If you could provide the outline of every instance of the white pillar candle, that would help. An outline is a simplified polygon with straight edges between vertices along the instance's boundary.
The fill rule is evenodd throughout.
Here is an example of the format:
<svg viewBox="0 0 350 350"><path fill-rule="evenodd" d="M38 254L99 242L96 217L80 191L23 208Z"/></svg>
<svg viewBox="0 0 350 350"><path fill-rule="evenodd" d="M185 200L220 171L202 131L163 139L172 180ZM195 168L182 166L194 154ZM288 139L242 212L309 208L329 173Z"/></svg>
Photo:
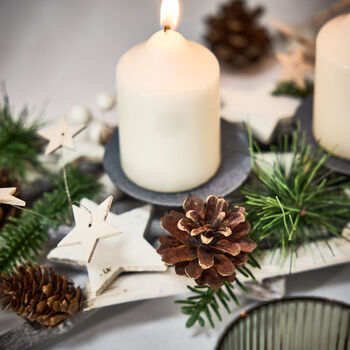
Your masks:
<svg viewBox="0 0 350 350"><path fill-rule="evenodd" d="M220 118L219 79L220 71L218 61L208 49L194 42L189 41L172 29L158 31L147 41L133 48L122 57L117 67L117 91L121 161L122 167L127 177L139 186L150 190L162 192L176 192L192 189L208 181L218 170L220 163ZM176 21L163 6L162 11L165 25L174 28ZM168 2L175 6L178 0Z"/></svg>
<svg viewBox="0 0 350 350"><path fill-rule="evenodd" d="M314 112L313 129L315 138L318 140L320 145L337 156L350 159L350 14L346 14L338 17L330 21L323 27L318 35L316 45L315 91Z"/></svg>

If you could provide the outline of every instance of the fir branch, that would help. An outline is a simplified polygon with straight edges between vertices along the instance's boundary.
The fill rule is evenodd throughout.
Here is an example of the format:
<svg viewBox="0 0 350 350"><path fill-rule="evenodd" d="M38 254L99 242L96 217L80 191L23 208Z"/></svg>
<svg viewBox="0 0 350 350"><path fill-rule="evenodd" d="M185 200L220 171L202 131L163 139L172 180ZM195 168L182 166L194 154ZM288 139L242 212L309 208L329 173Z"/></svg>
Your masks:
<svg viewBox="0 0 350 350"><path fill-rule="evenodd" d="M42 141L37 134L40 124L36 121L29 123L28 118L29 113L27 108L23 109L17 118L12 115L10 110L9 99L5 94L2 104L0 101L0 171L5 171L8 175L11 181L18 181L22 183L26 181L30 171L42 171L42 166L39 160L39 155Z"/></svg>
<svg viewBox="0 0 350 350"><path fill-rule="evenodd" d="M245 198L245 205L248 214L247 218L252 224L252 239L256 241L265 241L271 248L281 248L286 256L291 252L295 252L300 245L329 237L328 235L341 236L342 231L350 219L350 199L344 190L350 187L350 183L343 177L334 174L323 166L331 154L325 154L321 149L316 152L312 152L310 146L306 145L305 136L300 137L299 130L294 132L291 149L292 159L289 167L280 152L285 153L289 151L286 136L280 143L279 149L271 148L272 153L277 151L273 164L259 163L259 150L254 149L251 137L251 154L253 166L253 171L257 179L256 183L245 185L241 191Z"/></svg>
<svg viewBox="0 0 350 350"><path fill-rule="evenodd" d="M33 207L33 212L29 211L24 211L20 217L11 217L0 233L0 273L10 273L14 267L29 261L34 261L42 249L44 244L48 238L48 231L50 227L55 228L62 224L67 224L71 218L71 210L68 200L64 183L62 176L57 175L51 180L55 185L55 189L51 192L44 194L43 199L36 201ZM92 198L97 195L101 188L100 184L91 176L83 173L77 168L70 166L66 168L70 194L73 202L78 202L84 197Z"/></svg>
<svg viewBox="0 0 350 350"><path fill-rule="evenodd" d="M227 313L231 314L229 303L233 301L236 305L240 305L234 291L234 283L245 293L249 292L237 277L233 283L225 281L224 286L217 291L208 286L194 286L196 287L186 286L193 294L184 300L178 300L174 303L182 305L181 310L182 313L188 316L188 319L185 327L190 328L197 323L202 327L204 327L206 323L205 319L208 321L212 328L215 328L215 323L213 319L213 313L219 322L222 322L221 308L225 309ZM256 280L250 269L245 266L238 269L238 272L247 277ZM248 264L259 269L260 267L256 260L250 255L249 257Z"/></svg>
<svg viewBox="0 0 350 350"><path fill-rule="evenodd" d="M314 84L308 81L306 82L306 86L304 89L300 89L294 82L279 82L276 86L272 93L273 96L289 96L299 98L304 98L306 97L313 92L314 88Z"/></svg>

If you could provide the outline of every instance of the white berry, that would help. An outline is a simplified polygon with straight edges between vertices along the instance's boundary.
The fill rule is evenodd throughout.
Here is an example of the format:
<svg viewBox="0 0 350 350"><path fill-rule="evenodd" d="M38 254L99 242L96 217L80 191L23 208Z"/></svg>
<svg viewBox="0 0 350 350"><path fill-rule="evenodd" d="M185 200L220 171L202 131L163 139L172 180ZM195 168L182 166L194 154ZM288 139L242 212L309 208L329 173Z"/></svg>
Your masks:
<svg viewBox="0 0 350 350"><path fill-rule="evenodd" d="M69 113L69 119L72 123L77 124L87 124L91 121L92 117L90 110L86 107L81 105L76 105L72 107Z"/></svg>
<svg viewBox="0 0 350 350"><path fill-rule="evenodd" d="M107 111L113 109L116 103L116 100L114 96L110 94L106 93L100 93L97 97L97 103L100 109L104 111Z"/></svg>

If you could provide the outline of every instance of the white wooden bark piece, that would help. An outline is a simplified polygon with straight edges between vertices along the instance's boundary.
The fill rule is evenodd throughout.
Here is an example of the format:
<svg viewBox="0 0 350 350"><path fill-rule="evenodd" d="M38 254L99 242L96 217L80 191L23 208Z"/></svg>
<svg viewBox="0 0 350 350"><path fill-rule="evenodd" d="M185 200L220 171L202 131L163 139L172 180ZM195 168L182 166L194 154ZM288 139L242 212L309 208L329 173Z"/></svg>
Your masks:
<svg viewBox="0 0 350 350"><path fill-rule="evenodd" d="M87 293L87 310L92 309L125 303L140 300L151 299L176 295L188 292L187 285L195 286L194 280L181 276L176 275L174 269L170 268L167 272L160 273L126 274L121 276L110 285L101 295L93 296L87 283L86 287ZM338 238L334 238L328 241L333 250L334 256L325 242L317 242L318 247L313 244L299 248L298 253L298 259L294 262L290 272L290 262L289 258L282 259L277 250L273 256L271 251L266 251L259 261L262 267L261 269L252 269L258 283L264 288L265 281L276 277L285 276L296 273L304 272L350 262L350 243ZM239 276L242 283L250 282L246 285L254 292L255 288L254 283L243 276ZM239 288L236 288L236 293L240 294Z"/></svg>
<svg viewBox="0 0 350 350"><path fill-rule="evenodd" d="M97 308L129 302L164 297L180 294L188 292L187 285L195 285L194 281L182 276L177 276L173 268L169 268L166 272L148 272L141 274L125 274L121 276L110 285L102 294L95 297L92 295L89 284L86 285L87 297L87 310Z"/></svg>
<svg viewBox="0 0 350 350"><path fill-rule="evenodd" d="M307 244L298 249L298 257L293 256L292 265L290 265L290 258L280 254L280 250L276 250L274 254L272 251L264 251L259 261L262 270L256 269L252 270L257 280L261 282L266 279L269 278L304 272L328 267L350 262L350 242L340 238L332 238L328 240L328 245L323 241ZM332 251L328 248L331 247Z"/></svg>
<svg viewBox="0 0 350 350"><path fill-rule="evenodd" d="M154 248L145 240L143 236L151 214L152 208L150 204L119 215L110 213L106 221L123 232L119 235L101 240L97 246L92 263L87 266L89 277L91 291L92 295L100 294L121 272L165 271L166 267ZM78 246L62 247L53 249L48 256L48 260L64 263L70 263L76 265L85 265L84 253L82 247ZM80 204L91 211L96 207L95 203L87 199L83 199Z"/></svg>

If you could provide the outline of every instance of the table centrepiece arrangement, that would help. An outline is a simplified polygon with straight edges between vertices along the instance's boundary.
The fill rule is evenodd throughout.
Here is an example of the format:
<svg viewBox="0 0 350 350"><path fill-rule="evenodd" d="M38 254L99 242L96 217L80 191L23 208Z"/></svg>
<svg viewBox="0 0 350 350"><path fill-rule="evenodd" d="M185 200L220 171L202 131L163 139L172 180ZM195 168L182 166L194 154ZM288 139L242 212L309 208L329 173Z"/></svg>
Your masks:
<svg viewBox="0 0 350 350"><path fill-rule="evenodd" d="M231 69L246 69L260 64L273 54L274 38L256 22L264 9L246 7L245 1L233 1L221 8L220 13L207 19L208 29L207 39L213 52L202 46L186 39L176 31L180 10L179 0L163 0L161 10L161 30L126 53L117 64L117 103L112 95L100 94L97 100L102 111L118 108L119 125L117 129L98 124L85 106L75 105L67 118L63 116L54 125L44 125L36 118L30 122L27 108L15 117L6 94L0 107L0 294L3 308L25 319L26 323L0 337L0 348L13 349L31 347L68 332L91 316L100 308L129 302L183 294L176 302L187 319L185 326L213 327L245 296L259 300L267 300L284 295L284 289L275 287L286 275L350 262L350 239L348 229L350 210L348 159L349 142L347 138L349 105L346 93L350 83L350 77L345 67L350 51L345 44L350 28L350 14L343 15L326 24L318 36L317 45L278 21L273 24L282 34L299 45L292 53L280 52L275 55L284 68L276 90L269 92L269 100L286 94L302 100L315 89L313 113L311 96L304 100L286 134L265 128L253 123L243 126L220 120L220 65L215 55ZM231 349L235 341L241 349L259 348L261 337L275 341L275 335L259 321L262 313L271 322L290 324L283 317L284 307L292 308L295 319L313 323L313 319L301 316L310 308L333 315L328 320L334 333L329 337L343 344L349 324L349 306L312 299L274 301L253 310L232 324L221 340L218 349ZM88 284L80 286L58 271L62 265L87 274ZM300 330L284 329L279 334L279 344L300 344ZM309 79L316 59L315 88ZM329 70L335 70L331 86L326 78ZM325 49L331 41L335 50ZM320 327L312 336L323 333Z"/></svg>

